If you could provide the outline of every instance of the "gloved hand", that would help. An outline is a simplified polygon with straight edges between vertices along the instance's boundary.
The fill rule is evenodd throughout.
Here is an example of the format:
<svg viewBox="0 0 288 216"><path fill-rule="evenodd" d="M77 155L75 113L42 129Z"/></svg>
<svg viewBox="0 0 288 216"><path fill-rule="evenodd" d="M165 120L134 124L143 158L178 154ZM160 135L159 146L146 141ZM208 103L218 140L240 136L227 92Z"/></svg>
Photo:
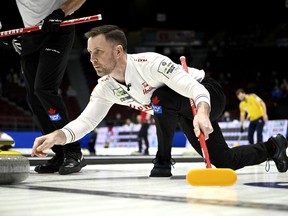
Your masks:
<svg viewBox="0 0 288 216"><path fill-rule="evenodd" d="M240 128L240 132L243 133L244 131L244 127L242 125Z"/></svg>
<svg viewBox="0 0 288 216"><path fill-rule="evenodd" d="M14 38L13 37L12 44L14 49L20 56L21 54L22 48L21 44L22 36L18 36Z"/></svg>
<svg viewBox="0 0 288 216"><path fill-rule="evenodd" d="M60 28L60 24L61 24L65 16L65 14L61 9L57 9L55 10L43 20L43 24L42 25L41 30L46 33L49 32L56 32Z"/></svg>

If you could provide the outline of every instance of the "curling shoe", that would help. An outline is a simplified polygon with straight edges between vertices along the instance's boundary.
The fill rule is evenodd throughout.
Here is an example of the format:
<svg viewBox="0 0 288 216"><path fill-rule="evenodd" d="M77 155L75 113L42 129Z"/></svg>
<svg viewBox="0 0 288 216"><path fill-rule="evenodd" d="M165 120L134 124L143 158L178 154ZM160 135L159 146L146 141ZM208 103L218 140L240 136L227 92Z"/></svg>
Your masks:
<svg viewBox="0 0 288 216"><path fill-rule="evenodd" d="M273 136L268 139L268 143L272 144L273 148L275 149L275 153L272 155L271 156L276 165L277 168L279 172L286 172L288 168L288 158L286 152L287 145L287 141L283 135L279 134Z"/></svg>
<svg viewBox="0 0 288 216"><path fill-rule="evenodd" d="M156 158L152 161L154 164L154 166L150 173L149 177L171 177L172 175L171 170L171 166L175 164L175 160L174 159L170 159L172 160L168 162L161 162Z"/></svg>
<svg viewBox="0 0 288 216"><path fill-rule="evenodd" d="M88 164L87 163L82 154L70 153L70 152L65 154L64 163L60 166L59 170L59 174L61 175L65 175L78 172L84 167Z"/></svg>
<svg viewBox="0 0 288 216"><path fill-rule="evenodd" d="M47 161L47 163L41 165L37 165L34 169L37 173L53 173L58 172L60 167L62 164L64 160L63 155L62 157L55 154L52 158Z"/></svg>

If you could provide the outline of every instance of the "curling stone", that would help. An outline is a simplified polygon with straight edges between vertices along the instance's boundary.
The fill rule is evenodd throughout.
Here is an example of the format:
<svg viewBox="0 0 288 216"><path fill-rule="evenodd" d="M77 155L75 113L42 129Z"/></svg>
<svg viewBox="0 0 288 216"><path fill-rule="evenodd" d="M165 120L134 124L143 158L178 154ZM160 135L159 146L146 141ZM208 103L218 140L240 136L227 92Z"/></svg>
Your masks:
<svg viewBox="0 0 288 216"><path fill-rule="evenodd" d="M26 157L22 156L20 152L14 151L0 151L0 185L16 184L25 180L29 177L30 171L30 166L29 159Z"/></svg>

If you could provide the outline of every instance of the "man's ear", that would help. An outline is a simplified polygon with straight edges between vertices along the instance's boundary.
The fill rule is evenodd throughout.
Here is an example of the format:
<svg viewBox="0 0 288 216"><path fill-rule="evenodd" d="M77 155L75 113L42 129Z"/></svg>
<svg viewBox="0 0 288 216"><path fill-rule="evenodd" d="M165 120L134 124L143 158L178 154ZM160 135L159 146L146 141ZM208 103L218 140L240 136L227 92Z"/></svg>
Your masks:
<svg viewBox="0 0 288 216"><path fill-rule="evenodd" d="M116 48L116 55L119 56L123 54L123 49L122 45L117 45Z"/></svg>

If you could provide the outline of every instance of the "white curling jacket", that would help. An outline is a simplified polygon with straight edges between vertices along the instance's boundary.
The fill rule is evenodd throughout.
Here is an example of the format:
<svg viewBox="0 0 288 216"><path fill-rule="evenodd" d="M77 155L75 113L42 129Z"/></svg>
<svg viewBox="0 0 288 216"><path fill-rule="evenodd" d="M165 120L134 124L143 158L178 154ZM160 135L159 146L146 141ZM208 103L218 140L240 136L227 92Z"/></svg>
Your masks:
<svg viewBox="0 0 288 216"><path fill-rule="evenodd" d="M101 77L93 90L88 104L79 117L69 123L61 129L66 134L66 143L70 143L80 139L94 129L104 118L113 104L117 104L126 106L153 114L152 106L150 104L151 97L154 91L158 88L165 85L169 87L178 93L188 98L192 98L196 105L202 101L207 102L210 106L210 95L206 88L201 83L205 75L205 71L189 67L189 74L185 72L180 64L173 63L167 56L152 52L145 52L147 53L131 54L127 54L127 65L125 73L125 81L126 85L121 84L108 75Z"/></svg>

